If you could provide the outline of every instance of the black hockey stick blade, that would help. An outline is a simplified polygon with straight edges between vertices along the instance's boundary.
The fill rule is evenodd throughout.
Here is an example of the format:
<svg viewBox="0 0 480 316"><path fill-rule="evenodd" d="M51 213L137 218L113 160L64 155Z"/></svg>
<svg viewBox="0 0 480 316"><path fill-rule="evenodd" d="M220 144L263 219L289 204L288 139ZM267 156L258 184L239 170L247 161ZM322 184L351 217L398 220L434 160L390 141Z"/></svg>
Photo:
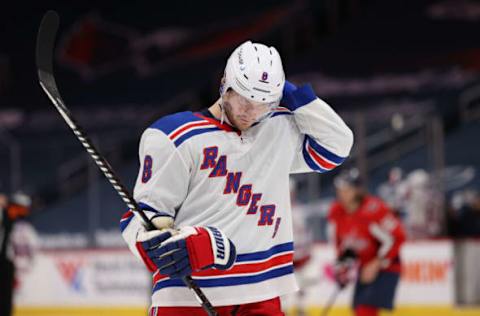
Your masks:
<svg viewBox="0 0 480 316"><path fill-rule="evenodd" d="M59 15L55 11L51 10L44 15L42 19L37 37L36 57L36 61L37 67L39 71L43 71L49 73L53 73L53 68L52 53L54 50L55 41L57 32L59 27Z"/></svg>
<svg viewBox="0 0 480 316"><path fill-rule="evenodd" d="M64 106L53 75L53 59L56 35L59 27L59 16L55 11L50 10L43 16L37 36L36 49L36 60L38 75L40 80L40 84L54 104L57 108L61 108L64 112L69 113L68 109ZM70 125L69 119L67 122Z"/></svg>
<svg viewBox="0 0 480 316"><path fill-rule="evenodd" d="M141 217L144 224L149 230L155 229L151 222L137 204L133 198L117 176L108 162L98 151L79 125L75 121L72 115L62 99L57 87L53 71L53 60L55 40L59 25L59 15L54 11L48 11L42 19L37 37L36 58L39 81L42 88L73 132L97 165L129 208Z"/></svg>
<svg viewBox="0 0 480 316"><path fill-rule="evenodd" d="M130 209L139 215L144 223L144 225L150 229L154 228L152 224L142 210L141 211L133 198L117 176L108 162L97 150L93 144L80 127L75 121L72 115L62 99L56 84L55 78L53 72L53 59L56 35L59 27L59 15L54 11L48 11L42 19L37 38L36 57L37 67L40 85L52 102L53 104L92 158Z"/></svg>

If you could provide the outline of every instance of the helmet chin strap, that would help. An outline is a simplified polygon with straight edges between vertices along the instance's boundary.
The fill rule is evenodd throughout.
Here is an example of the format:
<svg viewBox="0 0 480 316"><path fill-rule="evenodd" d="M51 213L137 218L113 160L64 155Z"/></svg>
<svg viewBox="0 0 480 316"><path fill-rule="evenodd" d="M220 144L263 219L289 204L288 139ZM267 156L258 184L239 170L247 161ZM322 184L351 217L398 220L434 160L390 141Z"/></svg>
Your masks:
<svg viewBox="0 0 480 316"><path fill-rule="evenodd" d="M234 126L229 120L227 114L226 116L225 107L223 105L223 97L221 101L219 104L221 111L221 119L220 121L222 125L224 122L224 121L228 124L232 126Z"/></svg>

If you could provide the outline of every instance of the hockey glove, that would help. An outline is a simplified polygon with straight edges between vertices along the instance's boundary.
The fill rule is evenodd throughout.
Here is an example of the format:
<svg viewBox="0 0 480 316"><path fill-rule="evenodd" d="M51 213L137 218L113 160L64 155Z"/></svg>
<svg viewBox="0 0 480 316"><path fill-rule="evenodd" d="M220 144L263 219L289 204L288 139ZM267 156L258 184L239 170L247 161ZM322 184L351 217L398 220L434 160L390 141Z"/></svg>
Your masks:
<svg viewBox="0 0 480 316"><path fill-rule="evenodd" d="M137 236L136 241L136 246L137 250L148 269L152 272L156 271L157 269L154 262L150 258L144 248L151 248L158 247L162 240L161 235L168 231L175 232L173 228L174 222L172 217L166 216L155 216L150 220L157 230L147 231L144 229L140 230Z"/></svg>
<svg viewBox="0 0 480 316"><path fill-rule="evenodd" d="M218 229L213 227L195 227L187 226L175 232L170 230L162 232L160 235L156 235L148 240L138 243L138 248L142 248L147 258L155 268L158 268L160 273L175 278L180 278L201 270L209 268L214 268L222 270L229 269L235 261L236 257L236 250L234 244L227 238L225 234Z"/></svg>
<svg viewBox="0 0 480 316"><path fill-rule="evenodd" d="M357 262L357 257L355 253L351 249L347 249L339 256L336 263L334 267L334 274L335 280L339 287L343 289L346 286L356 278Z"/></svg>
<svg viewBox="0 0 480 316"><path fill-rule="evenodd" d="M315 93L312 88L310 84L306 84L299 87L296 86L292 83L286 80L284 85L282 98L281 101L281 105L287 107L291 112L302 106L309 103L316 98Z"/></svg>

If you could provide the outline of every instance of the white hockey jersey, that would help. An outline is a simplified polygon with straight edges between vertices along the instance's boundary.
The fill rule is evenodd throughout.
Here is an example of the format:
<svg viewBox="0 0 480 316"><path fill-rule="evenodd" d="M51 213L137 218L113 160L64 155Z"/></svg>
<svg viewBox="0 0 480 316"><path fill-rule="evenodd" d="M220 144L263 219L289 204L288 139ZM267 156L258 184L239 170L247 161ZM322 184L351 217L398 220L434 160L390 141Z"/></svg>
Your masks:
<svg viewBox="0 0 480 316"><path fill-rule="evenodd" d="M213 226L221 229L236 245L237 258L233 267L225 271L210 269L193 274L193 279L201 288L214 306L245 304L269 299L295 291L297 287L293 273L293 246L289 186L289 174L307 172L325 172L341 164L349 153L353 142L352 132L330 106L315 96L310 86L304 86L296 90L296 97L302 106L292 112L282 107L277 108L271 117L242 132L218 121L207 111L201 113L183 112L163 117L146 129L141 138L139 153L141 165L133 196L149 217L159 213L174 217L176 227L187 226ZM200 306L193 294L179 279L171 279L154 272L152 306ZM140 220L129 211L121 219L121 231L132 252L139 256L135 247L136 236L141 226Z"/></svg>

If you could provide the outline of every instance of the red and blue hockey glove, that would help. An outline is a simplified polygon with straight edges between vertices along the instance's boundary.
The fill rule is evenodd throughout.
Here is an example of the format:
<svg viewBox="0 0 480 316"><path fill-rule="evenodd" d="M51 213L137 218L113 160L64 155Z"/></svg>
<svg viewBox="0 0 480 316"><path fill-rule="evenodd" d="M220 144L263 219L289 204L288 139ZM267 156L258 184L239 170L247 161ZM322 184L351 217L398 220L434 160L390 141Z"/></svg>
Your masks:
<svg viewBox="0 0 480 316"><path fill-rule="evenodd" d="M172 217L168 216L157 215L152 217L151 221L156 230L148 231L143 229L137 234L136 241L136 247L145 264L150 271L153 272L157 270L157 268L152 260L150 259L142 246L142 243L147 243L149 247L154 247L158 245L163 239L160 237L164 232L169 231L174 232L173 225L174 227L174 221Z"/></svg>
<svg viewBox="0 0 480 316"><path fill-rule="evenodd" d="M224 270L229 269L235 261L236 257L236 249L233 243L227 238L225 234L218 229L213 227L195 227L187 226L177 231L169 230L159 231L161 234L151 234L150 238L143 240L137 238L137 247L147 265L152 272L158 268L161 274L168 275L172 278L180 278L201 270L209 268L214 268Z"/></svg>

